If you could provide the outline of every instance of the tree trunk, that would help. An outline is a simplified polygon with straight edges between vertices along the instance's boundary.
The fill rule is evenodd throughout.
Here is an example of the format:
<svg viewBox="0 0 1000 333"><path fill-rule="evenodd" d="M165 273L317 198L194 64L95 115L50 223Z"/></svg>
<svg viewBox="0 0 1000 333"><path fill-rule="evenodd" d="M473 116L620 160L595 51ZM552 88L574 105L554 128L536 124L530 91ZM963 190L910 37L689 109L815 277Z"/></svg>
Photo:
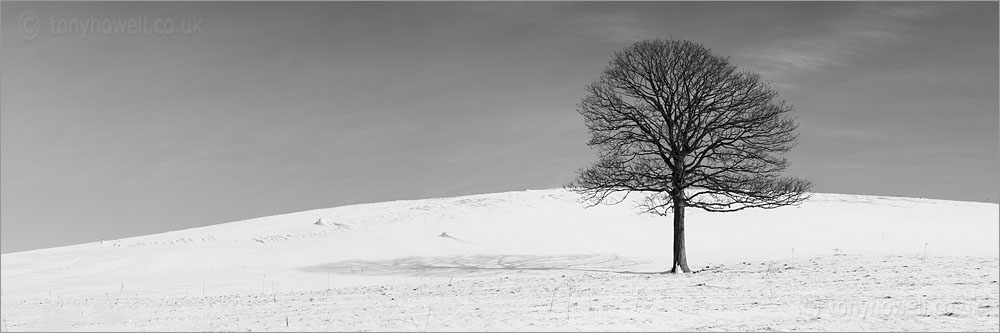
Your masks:
<svg viewBox="0 0 1000 333"><path fill-rule="evenodd" d="M673 266L669 273L677 273L678 266L683 273L690 273L686 258L684 231L684 208L683 199L674 197L673 202L674 228L673 259Z"/></svg>

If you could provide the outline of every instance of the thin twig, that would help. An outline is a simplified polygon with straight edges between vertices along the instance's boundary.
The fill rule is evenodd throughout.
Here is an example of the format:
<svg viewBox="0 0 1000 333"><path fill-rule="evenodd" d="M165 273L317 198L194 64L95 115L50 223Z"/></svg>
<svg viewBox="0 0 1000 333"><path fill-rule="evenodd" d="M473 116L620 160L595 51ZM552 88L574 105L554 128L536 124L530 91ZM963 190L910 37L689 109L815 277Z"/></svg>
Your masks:
<svg viewBox="0 0 1000 333"><path fill-rule="evenodd" d="M122 283L121 286L119 294L117 298L116 299L115 303L116 305L119 301L121 297L124 287L124 283Z"/></svg>
<svg viewBox="0 0 1000 333"><path fill-rule="evenodd" d="M558 287L554 288L556 289L553 289L552 297L550 303L550 312L554 311L553 310L554 301L556 294L557 289L558 291Z"/></svg>
<svg viewBox="0 0 1000 333"><path fill-rule="evenodd" d="M567 319L569 318L572 304L571 300L573 292L573 286L571 283L569 287L569 292L567 302Z"/></svg>
<svg viewBox="0 0 1000 333"><path fill-rule="evenodd" d="M428 309L428 313L423 330L423 332L426 332L429 322L431 315L431 311L432 309L429 305Z"/></svg>

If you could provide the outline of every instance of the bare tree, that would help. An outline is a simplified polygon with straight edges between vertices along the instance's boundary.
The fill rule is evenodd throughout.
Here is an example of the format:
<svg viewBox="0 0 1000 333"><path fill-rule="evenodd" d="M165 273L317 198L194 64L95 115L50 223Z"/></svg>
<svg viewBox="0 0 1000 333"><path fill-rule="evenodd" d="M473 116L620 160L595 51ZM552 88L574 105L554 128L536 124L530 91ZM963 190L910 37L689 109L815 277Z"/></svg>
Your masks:
<svg viewBox="0 0 1000 333"><path fill-rule="evenodd" d="M725 58L715 55L705 47L692 41L655 39L639 42L615 53L600 77L587 87L588 94L578 106L578 112L584 116L591 138L588 145L599 149L599 160L593 165L578 172L578 178L567 187L579 193L590 207L601 203L618 204L633 192L647 192L640 205L644 211L665 216L672 211L674 226L673 265L670 272L690 272L686 259L684 235L684 208L693 207L714 212L730 212L750 208L773 208L800 203L807 198L811 182L779 175L790 163L782 156L795 145L797 124L788 114L793 108L778 99L778 94L756 73L738 69Z"/></svg>

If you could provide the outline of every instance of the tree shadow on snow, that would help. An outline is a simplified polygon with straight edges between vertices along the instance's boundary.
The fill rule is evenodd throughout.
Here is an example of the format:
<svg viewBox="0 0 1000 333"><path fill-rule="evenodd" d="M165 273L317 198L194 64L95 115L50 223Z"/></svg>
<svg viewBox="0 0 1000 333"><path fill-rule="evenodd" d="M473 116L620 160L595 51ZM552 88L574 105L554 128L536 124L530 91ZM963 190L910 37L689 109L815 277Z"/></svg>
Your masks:
<svg viewBox="0 0 1000 333"><path fill-rule="evenodd" d="M348 275L403 276L445 276L468 275L489 275L504 271L526 272L535 271L572 271L632 274L659 274L664 272L645 272L629 271L628 267L644 263L611 254L591 254L589 255L472 255L458 256L412 257L382 260L349 260L303 267L299 270L314 273L324 273Z"/></svg>

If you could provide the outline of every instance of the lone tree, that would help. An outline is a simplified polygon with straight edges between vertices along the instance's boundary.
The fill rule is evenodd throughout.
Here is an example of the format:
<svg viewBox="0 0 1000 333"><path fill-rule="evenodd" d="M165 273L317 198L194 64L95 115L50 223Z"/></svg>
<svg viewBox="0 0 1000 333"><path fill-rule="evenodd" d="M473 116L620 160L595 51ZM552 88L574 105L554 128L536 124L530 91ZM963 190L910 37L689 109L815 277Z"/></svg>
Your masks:
<svg viewBox="0 0 1000 333"><path fill-rule="evenodd" d="M811 182L779 175L790 163L781 156L795 145L797 123L788 115L792 107L777 99L778 93L756 73L738 69L725 58L715 55L705 47L692 41L655 39L635 43L623 50L614 53L611 61L599 77L587 87L588 94L578 106L578 112L584 116L591 138L588 145L599 149L599 160L593 165L578 172L578 178L567 187L581 195L590 208L600 203L618 204L633 192L647 193L639 205L645 212L666 215L672 211L674 226L673 265L669 273L690 272L686 259L684 235L684 209L689 206L713 212L731 212L749 208L773 208L800 203L807 198Z"/></svg>

